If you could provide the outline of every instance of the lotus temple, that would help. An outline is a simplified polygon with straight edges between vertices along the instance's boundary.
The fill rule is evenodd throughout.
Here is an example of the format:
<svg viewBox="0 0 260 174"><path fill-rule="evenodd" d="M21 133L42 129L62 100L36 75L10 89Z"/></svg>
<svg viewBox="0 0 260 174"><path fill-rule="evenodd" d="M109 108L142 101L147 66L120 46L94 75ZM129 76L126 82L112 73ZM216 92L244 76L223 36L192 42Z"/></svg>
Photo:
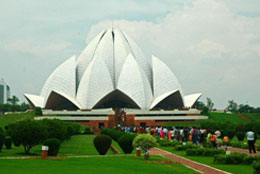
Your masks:
<svg viewBox="0 0 260 174"><path fill-rule="evenodd" d="M68 121L75 121L93 127L112 127L118 124L137 126L151 126L162 125L169 121L182 121L202 119L207 119L207 117L201 116L199 110L193 108L194 103L201 97L201 93L197 93L186 95L182 90L177 78L167 65L158 58L154 56L150 57L146 57L136 42L124 32L118 29L111 28L101 32L88 44L79 57L73 56L56 68L46 81L41 91L40 95L23 94L32 107L41 107L45 116L54 116L49 118L56 118Z"/></svg>

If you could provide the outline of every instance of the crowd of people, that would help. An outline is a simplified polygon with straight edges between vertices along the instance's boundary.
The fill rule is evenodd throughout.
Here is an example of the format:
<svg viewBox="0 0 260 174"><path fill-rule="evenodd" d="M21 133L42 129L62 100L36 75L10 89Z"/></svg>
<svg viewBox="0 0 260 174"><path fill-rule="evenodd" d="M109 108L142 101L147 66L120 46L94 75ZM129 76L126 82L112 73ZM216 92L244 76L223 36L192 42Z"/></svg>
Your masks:
<svg viewBox="0 0 260 174"><path fill-rule="evenodd" d="M162 139L175 140L179 142L191 142L196 145L197 145L205 143L212 145L210 146L217 149L223 144L226 151L229 144L229 140L228 136L221 136L221 132L218 130L214 132L214 131L203 129L198 128L194 127L190 128L184 127L173 127L169 128L157 126L158 127L122 127L118 124L117 129L120 131L127 132L142 133L140 134L147 133L148 133L152 135L160 137ZM256 134L253 133L255 132L250 131L246 133L248 144L250 154L252 152L256 153L255 148Z"/></svg>

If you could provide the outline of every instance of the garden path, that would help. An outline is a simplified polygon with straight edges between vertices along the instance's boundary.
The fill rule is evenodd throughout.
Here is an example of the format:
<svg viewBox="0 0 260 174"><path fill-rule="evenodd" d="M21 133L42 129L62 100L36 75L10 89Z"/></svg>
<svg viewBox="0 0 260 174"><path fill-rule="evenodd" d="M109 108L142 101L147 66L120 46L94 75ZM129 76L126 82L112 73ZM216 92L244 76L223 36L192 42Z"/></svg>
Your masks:
<svg viewBox="0 0 260 174"><path fill-rule="evenodd" d="M231 147L228 147L227 150L232 152L243 153L250 155L260 155L260 152L258 151L257 150L256 154L252 153L250 154L248 149L243 149ZM222 148L224 149L223 146Z"/></svg>
<svg viewBox="0 0 260 174"><path fill-rule="evenodd" d="M186 166L196 170L204 174L231 174L228 172L226 172L212 167L207 165L196 162L180 156L163 150L158 148L153 148L150 150L150 154L153 155L160 155L167 158L180 163Z"/></svg>

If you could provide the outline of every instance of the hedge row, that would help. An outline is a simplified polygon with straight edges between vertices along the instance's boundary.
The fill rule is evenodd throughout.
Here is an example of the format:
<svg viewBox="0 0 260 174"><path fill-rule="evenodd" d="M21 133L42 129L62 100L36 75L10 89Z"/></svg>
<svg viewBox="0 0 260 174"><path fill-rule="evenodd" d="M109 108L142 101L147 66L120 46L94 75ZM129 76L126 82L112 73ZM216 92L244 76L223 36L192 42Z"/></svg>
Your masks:
<svg viewBox="0 0 260 174"><path fill-rule="evenodd" d="M254 162L255 161L260 161L260 156L251 156L246 154L238 153L232 153L229 155L222 155L224 154L216 155L214 157L214 163L223 164L250 164Z"/></svg>
<svg viewBox="0 0 260 174"><path fill-rule="evenodd" d="M188 143L180 145L176 145L174 148L174 150L178 151L182 151L190 149L195 149L200 148L198 146L190 142L188 142Z"/></svg>
<svg viewBox="0 0 260 174"><path fill-rule="evenodd" d="M121 135L126 134L126 133L113 129L108 128L104 128L101 130L101 134L107 135L110 136L113 140L118 141L118 139L119 139Z"/></svg>
<svg viewBox="0 0 260 174"><path fill-rule="evenodd" d="M260 161L257 161L253 162L254 173L256 174L260 174Z"/></svg>
<svg viewBox="0 0 260 174"><path fill-rule="evenodd" d="M220 154L225 154L225 151L221 149L204 148L199 148L197 149L187 149L186 151L186 155L191 156L214 156Z"/></svg>
<svg viewBox="0 0 260 174"><path fill-rule="evenodd" d="M178 145L181 145L181 142L175 141L177 140L170 141L167 139L163 139L157 138L159 136L154 136L156 137L157 141L157 143L161 146L166 147L170 147L168 146L174 147Z"/></svg>

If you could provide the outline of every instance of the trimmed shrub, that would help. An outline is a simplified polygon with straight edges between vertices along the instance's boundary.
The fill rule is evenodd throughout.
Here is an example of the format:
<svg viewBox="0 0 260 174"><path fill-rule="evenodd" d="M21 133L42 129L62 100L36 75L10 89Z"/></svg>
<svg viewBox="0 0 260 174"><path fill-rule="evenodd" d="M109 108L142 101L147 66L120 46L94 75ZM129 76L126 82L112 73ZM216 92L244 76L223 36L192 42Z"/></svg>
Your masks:
<svg viewBox="0 0 260 174"><path fill-rule="evenodd" d="M5 139L5 143L6 149L11 149L12 143L12 141L11 137L6 137Z"/></svg>
<svg viewBox="0 0 260 174"><path fill-rule="evenodd" d="M186 154L186 155L191 156L213 156L219 154L225 154L225 151L223 150L214 149L210 148L201 148L197 149L187 149Z"/></svg>
<svg viewBox="0 0 260 174"><path fill-rule="evenodd" d="M48 139L43 143L44 145L49 147L48 154L50 156L57 156L60 146L61 143L59 139L54 138L50 138Z"/></svg>
<svg viewBox="0 0 260 174"><path fill-rule="evenodd" d="M198 146L197 146L192 143L188 143L190 142L187 143L183 145L176 145L174 148L174 150L179 151L183 151L189 149L198 149Z"/></svg>
<svg viewBox="0 0 260 174"><path fill-rule="evenodd" d="M90 135L94 134L89 127L86 127L84 130L84 134L89 135Z"/></svg>
<svg viewBox="0 0 260 174"><path fill-rule="evenodd" d="M42 116L42 109L39 107L35 107L34 110L35 116Z"/></svg>
<svg viewBox="0 0 260 174"><path fill-rule="evenodd" d="M42 120L43 125L48 129L46 129L48 133L48 138L56 138L62 141L64 141L66 138L67 133L67 129L63 121L59 120L55 120L46 119Z"/></svg>
<svg viewBox="0 0 260 174"><path fill-rule="evenodd" d="M144 157L146 160L149 159L149 149L153 147L156 147L157 145L156 139L153 136L149 134L141 134L137 136L136 136L134 140L133 141L133 145L136 149L136 147L140 147L145 153L144 152Z"/></svg>
<svg viewBox="0 0 260 174"><path fill-rule="evenodd" d="M240 164L245 162L245 160L244 160L247 155L246 154L236 153L232 153L229 155L218 155L214 156L214 163L225 164Z"/></svg>
<svg viewBox="0 0 260 174"><path fill-rule="evenodd" d="M105 155L109 149L111 145L112 141L111 137L106 135L99 135L95 137L93 141L94 145L96 149L100 155Z"/></svg>
<svg viewBox="0 0 260 174"><path fill-rule="evenodd" d="M243 141L245 137L245 133L243 132L237 132L236 137L237 137L239 141Z"/></svg>
<svg viewBox="0 0 260 174"><path fill-rule="evenodd" d="M166 147L171 146L173 147L177 145L180 145L181 143L175 140L171 141L170 141L167 139L160 139L156 141L158 142L160 146Z"/></svg>
<svg viewBox="0 0 260 174"><path fill-rule="evenodd" d="M133 150L133 148L132 143L136 135L132 134L125 134L119 137L121 138L118 139L118 143L121 148L125 154L130 154Z"/></svg>
<svg viewBox="0 0 260 174"><path fill-rule="evenodd" d="M23 120L25 121L20 121L9 125L8 128L7 132L11 137L13 141L18 143L24 146L24 150L26 154L28 154L33 146L35 146L43 142L47 137L48 133L45 126L43 125L41 121L29 120Z"/></svg>
<svg viewBox="0 0 260 174"><path fill-rule="evenodd" d="M253 164L254 172L254 174L260 174L260 161L256 162L256 160Z"/></svg>
<svg viewBox="0 0 260 174"><path fill-rule="evenodd" d="M0 127L0 152L2 149L2 147L4 143L5 139L5 134L4 130Z"/></svg>
<svg viewBox="0 0 260 174"><path fill-rule="evenodd" d="M244 142L232 142L231 140L230 145L230 146L238 148L247 149L248 149L248 144Z"/></svg>
<svg viewBox="0 0 260 174"><path fill-rule="evenodd" d="M104 134L109 136L114 140L118 142L118 138L119 139L121 135L126 134L126 133L118 131L118 130L111 129L107 128L103 128L101 131L101 134Z"/></svg>

